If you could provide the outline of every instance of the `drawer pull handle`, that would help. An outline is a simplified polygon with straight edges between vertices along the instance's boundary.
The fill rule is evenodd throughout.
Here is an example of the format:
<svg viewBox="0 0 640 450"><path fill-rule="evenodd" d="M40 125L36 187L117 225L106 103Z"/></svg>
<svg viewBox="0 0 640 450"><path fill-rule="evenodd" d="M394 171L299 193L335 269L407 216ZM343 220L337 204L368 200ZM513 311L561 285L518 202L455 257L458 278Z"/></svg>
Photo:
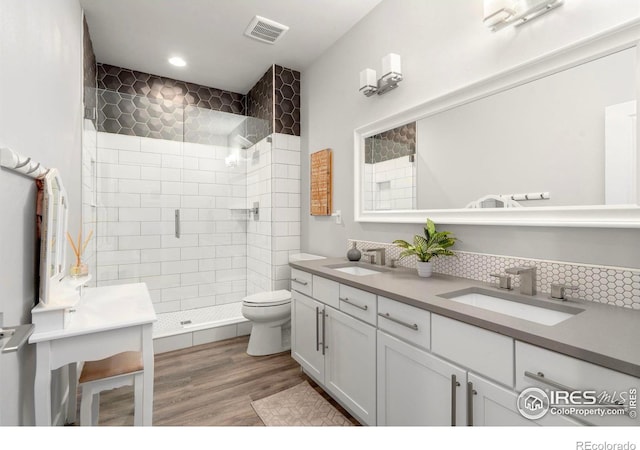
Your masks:
<svg viewBox="0 0 640 450"><path fill-rule="evenodd" d="M299 280L295 278L292 278L291 281L298 283L304 286L308 285L308 282Z"/></svg>
<svg viewBox="0 0 640 450"><path fill-rule="evenodd" d="M319 329L318 317L320 313L319 307L317 307L315 308L316 312L315 320L316 330L316 351L319 351L320 349Z"/></svg>
<svg viewBox="0 0 640 450"><path fill-rule="evenodd" d="M351 305L364 311L367 311L368 309L368 305L361 306L353 302L347 297L339 297L339 300Z"/></svg>
<svg viewBox="0 0 640 450"><path fill-rule="evenodd" d="M565 391L570 393L576 391L576 389L570 387L562 384L553 380L546 378L543 372L534 373L527 371L524 372L525 377L527 377L552 387L558 390ZM625 408L627 407L623 404L604 402L597 402L595 406L599 406L614 409Z"/></svg>
<svg viewBox="0 0 640 450"><path fill-rule="evenodd" d="M326 317L328 317L324 308L323 307L322 314L322 354L324 357L326 350L327 348L328 350L328 346L326 344Z"/></svg>
<svg viewBox="0 0 640 450"><path fill-rule="evenodd" d="M414 323L415 324L410 324L408 323L395 318L391 317L389 313L378 313L378 316L380 316L391 321L411 329L415 331L418 331L418 325Z"/></svg>

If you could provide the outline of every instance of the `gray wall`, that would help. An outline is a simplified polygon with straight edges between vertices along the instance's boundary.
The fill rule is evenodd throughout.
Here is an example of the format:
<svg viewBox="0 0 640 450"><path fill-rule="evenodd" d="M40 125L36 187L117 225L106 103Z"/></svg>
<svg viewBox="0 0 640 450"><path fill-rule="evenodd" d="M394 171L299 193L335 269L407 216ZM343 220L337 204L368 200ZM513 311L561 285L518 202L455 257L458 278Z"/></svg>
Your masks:
<svg viewBox="0 0 640 450"><path fill-rule="evenodd" d="M0 113L0 145L7 146L47 166L59 169L68 192L70 203L69 225L76 231L80 225L80 182L82 99L82 12L77 0L2 0L0 7ZM33 180L3 168L0 173L0 307L5 325L31 323L30 311L37 297L36 280L37 271L35 225L35 185ZM33 387L35 356L32 345L19 352L0 356L0 425L33 424Z"/></svg>
<svg viewBox="0 0 640 450"><path fill-rule="evenodd" d="M308 157L302 159L302 247L304 251L332 256L344 256L347 238L389 242L399 238L407 239L422 229L419 225L354 223L353 218L353 129L386 117L564 46L640 16L640 4L635 0L616 0L616 7L598 0L568 2L548 15L517 29L511 28L492 33L482 25L483 3L464 0L439 1L385 0L302 74L302 150L310 153L327 147L334 150L334 210L342 210L343 224L336 224L332 217L309 217L309 176ZM481 226L448 226L460 239L458 249L498 254L599 264L640 267L640 231L630 230ZM380 59L389 52L401 54L404 78L398 89L384 95L367 98L358 92L358 73L367 66L380 71Z"/></svg>

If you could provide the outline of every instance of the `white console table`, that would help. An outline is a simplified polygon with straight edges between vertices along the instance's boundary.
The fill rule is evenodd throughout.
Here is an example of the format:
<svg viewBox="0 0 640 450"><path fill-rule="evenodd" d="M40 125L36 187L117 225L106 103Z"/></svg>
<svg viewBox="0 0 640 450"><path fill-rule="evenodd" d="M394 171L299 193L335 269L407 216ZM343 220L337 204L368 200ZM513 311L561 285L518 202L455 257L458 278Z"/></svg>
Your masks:
<svg viewBox="0 0 640 450"><path fill-rule="evenodd" d="M141 351L143 355L144 370L143 381L143 402L142 421L143 425L152 425L154 362L152 331L152 324L157 318L146 285L141 283L95 288L84 288L84 293L79 302L66 312L67 316L65 328L38 333L38 326L28 342L36 345L36 370L34 391L35 415L36 425L51 425L51 371L69 364L70 370L70 383L69 392L71 405L67 413L67 417L75 417L75 393L77 386L77 378L75 363L82 361L99 360L124 351Z"/></svg>

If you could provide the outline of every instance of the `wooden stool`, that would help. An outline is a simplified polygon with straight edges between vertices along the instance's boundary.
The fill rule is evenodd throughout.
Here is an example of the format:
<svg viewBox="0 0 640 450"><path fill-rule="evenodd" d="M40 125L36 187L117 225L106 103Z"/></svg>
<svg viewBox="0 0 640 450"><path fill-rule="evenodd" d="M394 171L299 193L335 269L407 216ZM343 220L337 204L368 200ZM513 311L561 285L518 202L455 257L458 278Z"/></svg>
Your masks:
<svg viewBox="0 0 640 450"><path fill-rule="evenodd" d="M143 365L141 352L123 352L102 360L85 362L79 380L79 385L82 389L80 413L80 426L93 426L98 425L98 419L100 400L100 392L134 384L134 425L138 426L142 425Z"/></svg>

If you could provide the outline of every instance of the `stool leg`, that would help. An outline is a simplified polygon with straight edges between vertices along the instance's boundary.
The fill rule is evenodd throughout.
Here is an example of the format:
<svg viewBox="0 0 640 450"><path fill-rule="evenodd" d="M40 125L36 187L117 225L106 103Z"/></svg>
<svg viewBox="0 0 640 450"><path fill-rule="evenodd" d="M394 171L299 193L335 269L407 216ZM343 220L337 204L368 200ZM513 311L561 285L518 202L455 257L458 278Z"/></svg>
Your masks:
<svg viewBox="0 0 640 450"><path fill-rule="evenodd" d="M68 368L69 378L69 395L67 409L67 414L66 423L75 423L77 418L77 394L78 382L77 363L71 363Z"/></svg>
<svg viewBox="0 0 640 450"><path fill-rule="evenodd" d="M80 426L92 426L92 404L94 400L94 396L90 389L83 387L82 391L80 413Z"/></svg>
<svg viewBox="0 0 640 450"><path fill-rule="evenodd" d="M93 396L91 413L92 419L91 417L91 422L92 426L97 426L99 421L99 417L100 397L100 392L97 392L93 394Z"/></svg>
<svg viewBox="0 0 640 450"><path fill-rule="evenodd" d="M143 404L143 373L139 373L134 376L134 426L142 426L143 424L142 418Z"/></svg>

